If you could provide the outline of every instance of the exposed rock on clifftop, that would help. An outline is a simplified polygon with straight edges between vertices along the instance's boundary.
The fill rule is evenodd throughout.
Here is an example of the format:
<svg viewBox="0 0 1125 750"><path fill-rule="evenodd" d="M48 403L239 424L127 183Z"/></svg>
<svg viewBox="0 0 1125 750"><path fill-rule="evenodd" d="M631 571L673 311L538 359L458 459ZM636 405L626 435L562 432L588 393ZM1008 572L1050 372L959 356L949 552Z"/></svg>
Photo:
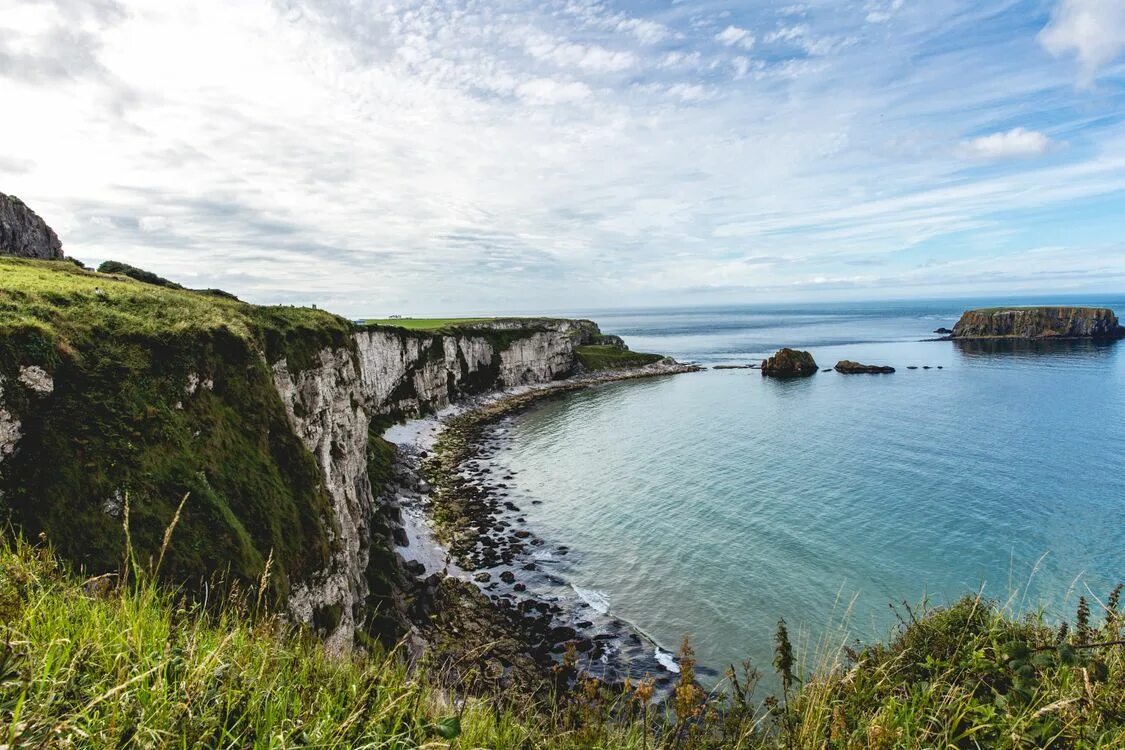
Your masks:
<svg viewBox="0 0 1125 750"><path fill-rule="evenodd" d="M761 370L763 376L783 378L812 376L818 371L818 366L810 353L806 351L801 351L788 348L783 348L762 363Z"/></svg>
<svg viewBox="0 0 1125 750"><path fill-rule="evenodd" d="M965 312L954 328L950 338L957 339L994 338L1037 339L1054 338L1096 338L1100 339L1119 338L1125 333L1113 311L1107 308L1061 307L1013 307L972 310Z"/></svg>
<svg viewBox="0 0 1125 750"><path fill-rule="evenodd" d="M63 259L63 254L61 243L54 231L33 211L22 202L19 198L0 193L0 255L13 255L19 257L53 260Z"/></svg>

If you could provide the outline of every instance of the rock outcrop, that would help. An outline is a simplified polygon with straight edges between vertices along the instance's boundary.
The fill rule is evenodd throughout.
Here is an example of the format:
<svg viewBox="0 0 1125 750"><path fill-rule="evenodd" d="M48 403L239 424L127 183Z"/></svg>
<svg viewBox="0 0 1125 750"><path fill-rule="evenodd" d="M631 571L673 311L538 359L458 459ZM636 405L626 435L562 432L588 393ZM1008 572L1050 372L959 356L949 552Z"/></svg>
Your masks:
<svg viewBox="0 0 1125 750"><path fill-rule="evenodd" d="M63 258L61 242L53 230L33 211L22 202L19 198L0 193L0 255L13 255L19 257L52 260L58 260Z"/></svg>
<svg viewBox="0 0 1125 750"><path fill-rule="evenodd" d="M835 371L844 374L877 374L894 373L896 368L886 366L863 364L849 360L840 360L834 367Z"/></svg>
<svg viewBox="0 0 1125 750"><path fill-rule="evenodd" d="M810 352L783 348L771 357L765 360L760 368L763 376L782 378L803 377L810 376L817 373L818 367Z"/></svg>
<svg viewBox="0 0 1125 750"><path fill-rule="evenodd" d="M972 310L965 312L954 328L950 337L956 339L1004 338L1021 339L1107 339L1120 338L1125 334L1114 312L1107 308L1065 307L1015 307Z"/></svg>

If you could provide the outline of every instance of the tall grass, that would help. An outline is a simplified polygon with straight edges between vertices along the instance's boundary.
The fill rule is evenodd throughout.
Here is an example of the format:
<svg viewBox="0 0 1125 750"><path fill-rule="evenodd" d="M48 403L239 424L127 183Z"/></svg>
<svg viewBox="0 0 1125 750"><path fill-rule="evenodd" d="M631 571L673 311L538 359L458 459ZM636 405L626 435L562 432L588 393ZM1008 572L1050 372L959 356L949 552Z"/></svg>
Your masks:
<svg viewBox="0 0 1125 750"><path fill-rule="evenodd" d="M976 595L948 607L905 614L903 625L888 642L854 650L841 639L826 639L810 651L793 647L779 628L777 667L787 688L780 697L756 698L757 674L749 664L708 692L693 681L690 643L681 648L681 676L667 707L651 707L652 681L612 688L578 673L573 648L555 670L556 692L545 695L475 695L448 680L439 665L410 666L398 651L374 651L332 658L315 638L263 609L259 592L217 587L198 604L155 582L154 563L133 566L129 576L83 579L58 561L47 544L32 545L16 537L0 547L0 746L15 748L537 748L551 749L764 748L1125 748L1125 658L1119 588L1103 601L1084 601L1073 623L1049 628L1040 617L1021 618Z"/></svg>

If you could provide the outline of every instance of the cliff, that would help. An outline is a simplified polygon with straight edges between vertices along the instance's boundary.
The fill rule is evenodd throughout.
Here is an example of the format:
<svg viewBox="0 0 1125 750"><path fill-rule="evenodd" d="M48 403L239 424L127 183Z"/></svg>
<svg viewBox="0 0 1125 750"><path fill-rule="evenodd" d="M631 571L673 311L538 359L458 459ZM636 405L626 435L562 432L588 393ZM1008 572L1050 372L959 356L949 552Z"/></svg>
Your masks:
<svg viewBox="0 0 1125 750"><path fill-rule="evenodd" d="M972 310L964 313L952 331L951 339L998 338L1033 339L1058 338L1092 338L1099 339L1118 338L1125 334L1112 310L1104 308L1064 307L1013 307Z"/></svg>
<svg viewBox="0 0 1125 750"><path fill-rule="evenodd" d="M0 255L13 255L19 257L58 260L63 258L62 246L55 232L33 211L22 202L19 198L0 193Z"/></svg>
<svg viewBox="0 0 1125 750"><path fill-rule="evenodd" d="M544 319L483 321L434 333L383 326L360 326L324 312L290 307L256 307L234 299L86 271L64 263L0 258L0 513L32 539L43 532L59 553L94 574L116 570L122 555L126 512L133 545L142 561L156 551L182 497L189 495L161 573L175 582L203 581L219 570L252 587L271 563L268 592L274 603L319 632L333 648L346 649L357 631L395 636L397 569L390 535L397 511L380 496L388 458L374 426L395 418L431 412L469 394L563 378L581 369L578 354L585 344L604 340L592 322Z"/></svg>

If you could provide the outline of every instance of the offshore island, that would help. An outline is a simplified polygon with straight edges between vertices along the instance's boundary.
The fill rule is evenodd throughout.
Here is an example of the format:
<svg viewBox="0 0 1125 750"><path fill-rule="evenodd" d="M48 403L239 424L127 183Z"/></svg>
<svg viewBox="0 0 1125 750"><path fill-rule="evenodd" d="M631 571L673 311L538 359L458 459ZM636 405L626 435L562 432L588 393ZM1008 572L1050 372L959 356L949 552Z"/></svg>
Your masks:
<svg viewBox="0 0 1125 750"><path fill-rule="evenodd" d="M780 690L754 692L755 671L732 667L717 689L697 681L691 645L685 640L671 669L640 661L654 645L611 616L574 628L553 603L536 598L527 553L547 541L521 527L520 510L504 498L506 478L488 475L489 425L536 402L611 381L685 374L701 369L655 354L638 353L588 320L533 318L350 321L314 308L252 306L221 290L193 290L120 262L93 271L65 258L57 235L22 202L0 194L0 508L9 531L0 559L0 615L7 633L0 712L11 746L159 746L170 736L205 747L896 747L903 733L926 730L942 746L1125 746L1125 668L1119 586L1095 604L1083 597L1073 620L1060 625L1017 616L978 595L912 616L887 642L842 647L829 664L811 665L795 650L783 620L778 625L774 665ZM966 311L949 338L1119 338L1123 332L1112 310L1038 307ZM784 349L761 366L763 376L805 376L819 372L809 353ZM837 373L886 373L894 368L842 360Z"/></svg>

